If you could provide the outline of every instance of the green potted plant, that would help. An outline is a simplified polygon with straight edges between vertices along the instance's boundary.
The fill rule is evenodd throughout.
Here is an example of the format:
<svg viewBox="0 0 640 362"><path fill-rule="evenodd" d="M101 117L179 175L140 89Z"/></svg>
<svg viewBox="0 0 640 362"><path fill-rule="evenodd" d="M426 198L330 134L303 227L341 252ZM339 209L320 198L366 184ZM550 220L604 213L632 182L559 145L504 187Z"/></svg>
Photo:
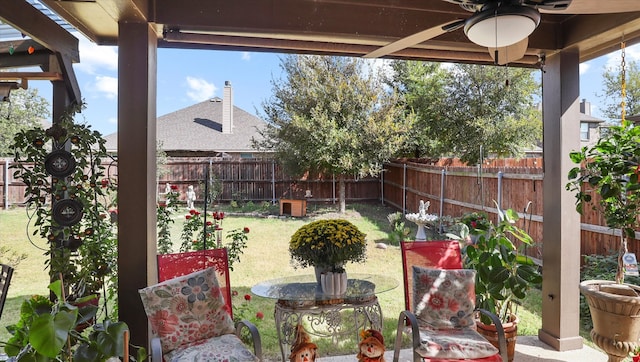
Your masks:
<svg viewBox="0 0 640 362"><path fill-rule="evenodd" d="M499 220L495 226L490 222L477 222L471 225L470 231L472 235L478 235L477 239L465 247L464 267L476 270L475 292L476 296L476 308L484 309L499 317L507 334L509 361L513 360L515 349L515 341L517 334L517 307L530 289L541 285L542 278L539 268L531 258L521 253L512 240L519 240L523 245L533 245L533 240L526 232L515 225L518 219L518 214L513 210L509 209L503 212L499 212ZM488 336L489 341L497 341L497 337L492 336L495 330L489 317L482 314L478 323L478 331ZM465 215L460 219L467 220L479 215ZM476 230L473 225L483 228ZM486 221L489 219L481 218Z"/></svg>
<svg viewBox="0 0 640 362"><path fill-rule="evenodd" d="M12 336L4 345L5 352L14 361L61 361L90 362L111 360L115 357L119 362L121 357L126 360L143 361L147 358L145 348L129 345L128 341L125 336L125 330L128 334L128 326L123 322L113 322L107 319L95 325L92 331L81 332L79 327L96 316L97 306L89 305L80 308L66 301L63 292L63 284L60 279L49 284L49 288L55 297L54 302L48 296L34 295L24 301L20 310L20 319L17 323L7 327ZM129 355L129 346L138 352L135 357Z"/></svg>
<svg viewBox="0 0 640 362"><path fill-rule="evenodd" d="M47 265L52 281L62 274L65 286L69 289L69 300L101 292L108 279L116 277L115 268L117 262L115 228L110 221L108 209L114 203L115 185L103 162L108 159L105 147L105 140L99 132L91 130L90 126L74 123L73 116L82 110L82 104L69 109L58 123L47 129L38 127L18 132L15 136L12 148L14 152L14 178L21 180L26 186L24 194L28 213L33 215L30 228L36 228L32 233L47 241L48 247L45 253L48 257Z"/></svg>
<svg viewBox="0 0 640 362"><path fill-rule="evenodd" d="M628 256L628 240L635 238L635 232L640 226L640 186L638 182L640 170L640 129L627 120L622 120L621 124L609 127L595 145L570 153L571 160L578 165L570 170L566 189L575 193L577 211L582 214L587 206L603 215L609 227L620 232L620 240L615 281L587 280L581 282L580 290L588 302L593 323L592 340L610 356L610 360L622 360L638 347L640 332L640 300L638 296L640 288L624 283L625 267L625 256Z"/></svg>
<svg viewBox="0 0 640 362"><path fill-rule="evenodd" d="M326 219L314 221L301 227L291 236L289 250L294 267L314 267L319 289L323 289L323 279L331 280L331 286L324 289L327 294L341 294L346 287L346 276L344 267L347 262L359 263L366 261L366 244L365 235L354 225L345 219ZM335 284L339 285L337 293L333 288Z"/></svg>

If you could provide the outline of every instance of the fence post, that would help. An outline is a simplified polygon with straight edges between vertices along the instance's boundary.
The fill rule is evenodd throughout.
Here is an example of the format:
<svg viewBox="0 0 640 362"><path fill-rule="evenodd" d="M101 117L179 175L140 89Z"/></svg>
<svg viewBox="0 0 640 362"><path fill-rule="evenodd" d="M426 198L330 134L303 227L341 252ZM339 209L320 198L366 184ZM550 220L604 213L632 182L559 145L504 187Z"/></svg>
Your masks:
<svg viewBox="0 0 640 362"><path fill-rule="evenodd" d="M332 190L333 204L337 203L336 202L336 184L335 173L333 173L332 176Z"/></svg>
<svg viewBox="0 0 640 362"><path fill-rule="evenodd" d="M8 193L9 195L9 170L8 166L9 164L9 160L5 158L4 165L4 209L8 211L9 203L9 198Z"/></svg>
<svg viewBox="0 0 640 362"><path fill-rule="evenodd" d="M271 178L272 186L272 204L275 205L276 203L276 191L275 172L275 160L272 160L272 174Z"/></svg>
<svg viewBox="0 0 640 362"><path fill-rule="evenodd" d="M440 198L440 202L439 221L439 225L438 229L441 234L443 230L442 227L443 207L444 207L445 187L445 182L446 170L442 168L441 175L441 179Z"/></svg>
<svg viewBox="0 0 640 362"><path fill-rule="evenodd" d="M407 166L405 162L403 165L403 186L402 184L403 195L402 206L403 214L406 214L406 199L407 195L406 188L406 180Z"/></svg>
<svg viewBox="0 0 640 362"><path fill-rule="evenodd" d="M381 193L380 191L381 199L381 204L383 205L385 204L384 197L384 168L381 173L380 171L380 181Z"/></svg>
<svg viewBox="0 0 640 362"><path fill-rule="evenodd" d="M499 218L502 213L502 192L503 172L499 171L497 175L498 179L497 178L498 183L497 188L497 196L498 200L497 201L498 212Z"/></svg>

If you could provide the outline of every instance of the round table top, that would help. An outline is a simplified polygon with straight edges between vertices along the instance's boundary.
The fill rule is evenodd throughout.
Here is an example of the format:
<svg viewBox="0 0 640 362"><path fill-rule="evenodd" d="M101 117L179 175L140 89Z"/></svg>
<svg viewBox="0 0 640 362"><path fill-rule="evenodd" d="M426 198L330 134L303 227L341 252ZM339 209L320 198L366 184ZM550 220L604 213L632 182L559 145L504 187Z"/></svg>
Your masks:
<svg viewBox="0 0 640 362"><path fill-rule="evenodd" d="M258 296L275 299L282 301L327 301L336 299L336 295L324 295L318 285L315 275L310 274L308 275L300 275L290 276L264 281L257 284L251 288L252 293ZM398 286L398 281L388 276L373 274L351 273L347 273L348 280L346 293L338 297L346 301L353 300L360 300L375 296L377 294L391 290Z"/></svg>

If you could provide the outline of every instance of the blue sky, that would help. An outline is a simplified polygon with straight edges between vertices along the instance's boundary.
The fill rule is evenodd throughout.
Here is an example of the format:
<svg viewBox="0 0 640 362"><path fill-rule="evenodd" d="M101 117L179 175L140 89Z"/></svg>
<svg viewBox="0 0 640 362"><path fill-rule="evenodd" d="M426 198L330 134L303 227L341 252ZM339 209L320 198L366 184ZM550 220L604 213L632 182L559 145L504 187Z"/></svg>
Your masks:
<svg viewBox="0 0 640 362"><path fill-rule="evenodd" d="M158 84L157 115L161 116L213 97L222 97L222 90L226 81L230 81L233 87L234 104L250 113L255 114L261 110L261 104L271 96L271 79L281 78L280 59L283 54L255 52L158 49ZM106 135L117 131L117 47L97 46L80 35L80 63L73 65L80 88L87 107L78 121L85 121L95 129ZM592 105L592 115L601 118L605 100L595 94L602 93L602 73L606 66L620 66L620 50L580 65L581 98L586 98ZM39 89L39 94L50 101L52 95L50 81L31 81L28 85ZM638 60L640 56L640 45L626 48L626 61Z"/></svg>

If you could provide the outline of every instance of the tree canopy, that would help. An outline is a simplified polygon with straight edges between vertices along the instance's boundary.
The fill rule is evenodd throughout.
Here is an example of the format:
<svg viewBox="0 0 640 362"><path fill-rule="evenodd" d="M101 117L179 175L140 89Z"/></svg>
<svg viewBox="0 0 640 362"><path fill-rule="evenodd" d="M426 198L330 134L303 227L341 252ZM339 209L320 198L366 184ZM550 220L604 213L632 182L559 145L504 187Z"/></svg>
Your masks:
<svg viewBox="0 0 640 362"><path fill-rule="evenodd" d="M391 84L398 88L403 97L406 112L416 117L412 134L403 147L404 155L416 157L427 156L431 157L454 156L470 163L477 162L480 157L480 145L484 156L491 154L504 157L520 155L524 148L534 145L542 137L542 123L540 113L535 107L534 100L540 89L531 70L514 68L458 64L445 68L436 63L395 61L392 66L394 73Z"/></svg>
<svg viewBox="0 0 640 362"><path fill-rule="evenodd" d="M607 67L603 72L603 90L606 103L603 113L607 119L617 121L621 119L622 85L622 77L621 66L615 67ZM626 63L625 68L626 95L625 100L625 110L627 116L636 115L640 114L640 71L637 60Z"/></svg>
<svg viewBox="0 0 640 362"><path fill-rule="evenodd" d="M0 102L0 157L4 157L11 156L13 152L10 147L13 143L13 137L20 131L40 125L41 120L49 116L49 105L46 99L38 95L37 89L18 89L10 91L10 102Z"/></svg>
<svg viewBox="0 0 640 362"><path fill-rule="evenodd" d="M340 209L344 212L344 175L353 174L375 176L381 172L383 164L395 154L404 139L402 109L398 104L396 94L384 85L377 71L362 59L358 58L323 56L291 55L280 59L284 78L272 80L272 97L262 104L267 127L261 132L262 140L254 140L254 146L273 150L286 169L293 174L299 175L309 171L339 175L340 185Z"/></svg>

